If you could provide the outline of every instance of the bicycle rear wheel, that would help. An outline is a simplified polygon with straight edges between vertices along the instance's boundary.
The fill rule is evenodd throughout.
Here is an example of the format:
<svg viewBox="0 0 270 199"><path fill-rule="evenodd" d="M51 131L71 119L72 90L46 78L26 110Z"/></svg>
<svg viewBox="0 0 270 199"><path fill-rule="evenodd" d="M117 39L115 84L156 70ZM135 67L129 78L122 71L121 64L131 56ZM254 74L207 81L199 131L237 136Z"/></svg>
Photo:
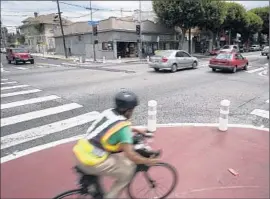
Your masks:
<svg viewBox="0 0 270 199"><path fill-rule="evenodd" d="M94 198L89 195L85 195L87 194L83 193L82 189L73 189L75 190L70 190L62 193L52 199L91 199Z"/></svg>
<svg viewBox="0 0 270 199"><path fill-rule="evenodd" d="M129 184L127 188L127 192L130 198L135 199L144 198L148 198L163 199L170 195L175 188L177 184L178 180L178 177L176 169L174 167L167 163L159 163L157 164L152 166L146 171L138 172L133 178ZM153 178L155 177L150 174L150 172L155 168L161 168L166 170L170 174L166 174L163 176L167 177L171 174L172 179L170 183L166 182L164 186L162 186L157 182L158 180ZM134 192L132 189L132 185L136 184L136 178L140 172L141 173L142 173L145 179L148 186L143 186L143 189L138 190ZM148 194L143 196L138 196L139 193L142 193L144 188L149 188L151 189L147 191L147 193L152 192L151 197ZM160 190L166 190L165 193L161 194L158 193L157 188L160 188ZM143 185L142 180L142 179L138 180L137 179L139 185ZM160 172L156 172L155 176L156 174L160 176L164 173ZM165 186L168 186L169 184L169 188L165 188ZM152 196L154 191L155 196Z"/></svg>

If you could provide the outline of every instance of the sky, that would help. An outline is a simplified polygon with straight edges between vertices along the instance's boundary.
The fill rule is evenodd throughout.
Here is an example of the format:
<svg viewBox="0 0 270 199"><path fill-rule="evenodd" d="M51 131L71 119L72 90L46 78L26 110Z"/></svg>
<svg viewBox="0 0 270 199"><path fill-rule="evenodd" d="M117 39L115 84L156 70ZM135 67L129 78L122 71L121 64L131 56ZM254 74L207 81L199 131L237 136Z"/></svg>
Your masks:
<svg viewBox="0 0 270 199"><path fill-rule="evenodd" d="M21 25L21 21L22 21L28 17L32 17L34 12L38 12L39 15L53 13L57 13L57 5L55 1L1 1L1 14L2 26L6 26L10 32L14 32L17 29L14 27ZM132 15L134 10L139 9L139 1L92 1L92 8L97 8L102 10L93 12L93 20L100 20L105 19L111 16L121 17L122 16L128 16ZM90 11L84 8L90 6L90 1L63 1L59 1L64 3L60 3L60 8L63 13L62 15L67 19L75 22L78 21L86 21L90 20ZM248 9L256 7L261 7L269 5L269 1L235 1L243 5ZM152 6L151 1L141 1L142 11L152 11ZM65 3L74 4L83 7L78 7L64 4ZM120 11L122 8L122 12Z"/></svg>

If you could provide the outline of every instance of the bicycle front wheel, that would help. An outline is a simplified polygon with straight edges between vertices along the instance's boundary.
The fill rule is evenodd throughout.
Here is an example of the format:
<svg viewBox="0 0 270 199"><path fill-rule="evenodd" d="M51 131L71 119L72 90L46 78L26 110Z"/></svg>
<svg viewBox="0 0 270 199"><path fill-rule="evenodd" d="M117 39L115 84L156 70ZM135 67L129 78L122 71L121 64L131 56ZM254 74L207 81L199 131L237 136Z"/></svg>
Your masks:
<svg viewBox="0 0 270 199"><path fill-rule="evenodd" d="M159 163L157 164L152 166L145 172L146 171L139 172L134 176L127 188L127 190L129 197L133 199L148 198L163 199L170 195L172 193L176 186L178 181L178 177L176 169L174 167L167 163ZM162 181L164 183L160 182L162 178L166 178L167 179ZM142 179L144 179L146 183L145 185L145 182L144 184ZM137 189L136 188L137 186L141 187ZM143 194L142 197L138 195ZM167 178L171 177L171 179L170 180ZM148 187L149 190L145 191Z"/></svg>
<svg viewBox="0 0 270 199"><path fill-rule="evenodd" d="M68 191L62 193L52 199L91 199L93 198L89 195L84 194L82 190L80 189L76 189Z"/></svg>

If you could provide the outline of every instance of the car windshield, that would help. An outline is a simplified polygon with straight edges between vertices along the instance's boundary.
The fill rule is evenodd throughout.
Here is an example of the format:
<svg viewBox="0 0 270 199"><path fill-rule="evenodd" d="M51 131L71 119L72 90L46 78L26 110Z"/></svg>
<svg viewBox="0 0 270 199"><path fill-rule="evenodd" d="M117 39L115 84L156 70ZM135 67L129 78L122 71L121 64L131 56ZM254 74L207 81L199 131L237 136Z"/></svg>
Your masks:
<svg viewBox="0 0 270 199"><path fill-rule="evenodd" d="M156 50L155 55L160 56L168 57L169 56L172 54L172 51L157 51Z"/></svg>
<svg viewBox="0 0 270 199"><path fill-rule="evenodd" d="M29 52L25 49L12 49L13 52L18 53L27 53Z"/></svg>
<svg viewBox="0 0 270 199"><path fill-rule="evenodd" d="M263 48L265 49L263 50L268 50L269 48L269 46L267 46Z"/></svg>
<svg viewBox="0 0 270 199"><path fill-rule="evenodd" d="M232 55L230 54L220 54L215 58L218 59L228 59L226 60L231 59Z"/></svg>

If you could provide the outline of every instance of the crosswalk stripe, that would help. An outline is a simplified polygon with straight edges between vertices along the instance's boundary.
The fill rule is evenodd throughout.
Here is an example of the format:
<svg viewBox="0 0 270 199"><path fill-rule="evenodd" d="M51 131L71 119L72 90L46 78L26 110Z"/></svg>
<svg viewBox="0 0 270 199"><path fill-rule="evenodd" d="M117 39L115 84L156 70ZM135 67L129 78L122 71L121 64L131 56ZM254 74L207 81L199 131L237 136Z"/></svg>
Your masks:
<svg viewBox="0 0 270 199"><path fill-rule="evenodd" d="M38 65L45 66L54 66L57 67L62 65L56 64L52 64L42 63L38 63Z"/></svg>
<svg viewBox="0 0 270 199"><path fill-rule="evenodd" d="M265 102L268 103L269 103L269 99Z"/></svg>
<svg viewBox="0 0 270 199"><path fill-rule="evenodd" d="M19 88L29 87L31 85L17 85L17 86L3 87L2 86L1 90L6 90L10 89Z"/></svg>
<svg viewBox="0 0 270 199"><path fill-rule="evenodd" d="M259 109L255 109L249 114L251 114L261 117L269 119L269 111Z"/></svg>
<svg viewBox="0 0 270 199"><path fill-rule="evenodd" d="M1 110L5 109L10 108L26 105L37 103L53 100L61 98L55 95L51 95L49 96L34 98L26 100L18 101L10 103L5 104L1 104Z"/></svg>
<svg viewBox="0 0 270 199"><path fill-rule="evenodd" d="M67 129L81 125L94 121L98 116L99 112L94 111L82 115L53 123L41 126L23 131L13 134L1 137L1 150L6 148L20 144L29 141L46 136L47 135L53 134Z"/></svg>
<svg viewBox="0 0 270 199"><path fill-rule="evenodd" d="M12 84L18 83L15 81L10 81L12 82L7 82L1 83L1 85Z"/></svg>
<svg viewBox="0 0 270 199"><path fill-rule="evenodd" d="M3 94L1 94L1 98L14 96L28 94L39 92L42 90L39 89L31 89L33 90L29 90L23 91L15 92Z"/></svg>
<svg viewBox="0 0 270 199"><path fill-rule="evenodd" d="M8 81L8 79L1 79L1 81Z"/></svg>
<svg viewBox="0 0 270 199"><path fill-rule="evenodd" d="M28 68L22 67L14 67L14 68L22 70L28 70Z"/></svg>
<svg viewBox="0 0 270 199"><path fill-rule="evenodd" d="M12 116L7 118L2 118L1 121L1 127L14 124L39 118L51 115L56 114L67 111L82 107L83 106L76 103L69 103L71 104L67 104L55 107L44 109L43 110L35 111L19 115Z"/></svg>
<svg viewBox="0 0 270 199"><path fill-rule="evenodd" d="M248 73L254 73L259 71L264 70L264 67L261 67L256 69L245 71Z"/></svg>

